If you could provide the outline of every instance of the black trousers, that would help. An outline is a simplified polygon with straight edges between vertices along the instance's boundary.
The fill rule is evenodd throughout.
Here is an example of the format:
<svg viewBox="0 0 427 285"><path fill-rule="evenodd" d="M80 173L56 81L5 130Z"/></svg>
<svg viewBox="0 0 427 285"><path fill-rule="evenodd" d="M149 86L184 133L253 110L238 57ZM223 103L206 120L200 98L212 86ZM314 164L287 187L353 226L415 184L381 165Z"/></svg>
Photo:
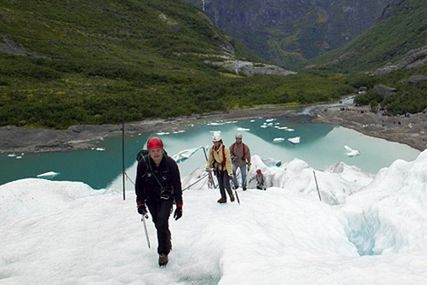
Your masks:
<svg viewBox="0 0 427 285"><path fill-rule="evenodd" d="M162 254L168 255L172 247L171 242L171 234L169 228L168 220L171 213L172 207L172 200L147 201L147 205L151 215L157 231L158 246L157 251L159 255Z"/></svg>
<svg viewBox="0 0 427 285"><path fill-rule="evenodd" d="M228 175L227 171L219 171L218 169L217 174L217 178L219 186L221 197L227 199L226 196L225 190L227 190L227 192L230 196L232 195L230 183L230 178Z"/></svg>

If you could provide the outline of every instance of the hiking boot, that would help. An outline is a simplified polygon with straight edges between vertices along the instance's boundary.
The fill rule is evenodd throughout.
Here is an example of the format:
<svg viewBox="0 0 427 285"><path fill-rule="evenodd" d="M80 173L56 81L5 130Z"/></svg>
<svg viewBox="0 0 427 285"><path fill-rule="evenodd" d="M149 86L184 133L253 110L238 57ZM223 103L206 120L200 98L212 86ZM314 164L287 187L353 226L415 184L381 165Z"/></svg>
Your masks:
<svg viewBox="0 0 427 285"><path fill-rule="evenodd" d="M234 195L231 193L230 197L230 201L233 202L235 201Z"/></svg>
<svg viewBox="0 0 427 285"><path fill-rule="evenodd" d="M243 187L243 191L246 191L248 189L245 187Z"/></svg>
<svg viewBox="0 0 427 285"><path fill-rule="evenodd" d="M226 201L227 203L226 198L223 197L221 198L216 202L221 203L226 203Z"/></svg>
<svg viewBox="0 0 427 285"><path fill-rule="evenodd" d="M160 254L159 257L159 266L165 266L168 262L168 255L162 254Z"/></svg>

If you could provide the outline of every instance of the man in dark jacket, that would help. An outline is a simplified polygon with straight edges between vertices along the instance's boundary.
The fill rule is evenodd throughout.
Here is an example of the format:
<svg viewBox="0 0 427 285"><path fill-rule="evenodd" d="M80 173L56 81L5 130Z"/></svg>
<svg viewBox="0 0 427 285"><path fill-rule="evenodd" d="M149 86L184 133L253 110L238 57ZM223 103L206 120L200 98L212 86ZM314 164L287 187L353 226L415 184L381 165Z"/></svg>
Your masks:
<svg viewBox="0 0 427 285"><path fill-rule="evenodd" d="M179 170L175 161L164 153L162 140L157 137L152 137L147 142L148 155L143 156L138 164L135 188L138 213L146 217L147 215L147 206L157 230L159 262L160 267L168 264L168 255L171 249L171 234L169 228L168 220L172 209L173 202L175 201L176 207L174 214L175 221L181 218L183 204L181 183Z"/></svg>

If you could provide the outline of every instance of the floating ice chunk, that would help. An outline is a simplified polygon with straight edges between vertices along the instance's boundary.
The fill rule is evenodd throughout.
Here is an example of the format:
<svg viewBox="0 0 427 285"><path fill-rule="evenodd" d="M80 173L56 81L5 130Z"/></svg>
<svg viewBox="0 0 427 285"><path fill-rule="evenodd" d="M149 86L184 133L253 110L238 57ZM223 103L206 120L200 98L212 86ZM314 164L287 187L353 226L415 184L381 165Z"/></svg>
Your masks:
<svg viewBox="0 0 427 285"><path fill-rule="evenodd" d="M22 156L16 156L16 159L22 159Z"/></svg>
<svg viewBox="0 0 427 285"><path fill-rule="evenodd" d="M161 136L171 134L168 132L159 132L155 134Z"/></svg>
<svg viewBox="0 0 427 285"><path fill-rule="evenodd" d="M173 134L176 134L183 133L186 131L184 130L177 130L179 131L174 131Z"/></svg>
<svg viewBox="0 0 427 285"><path fill-rule="evenodd" d="M292 137L294 138L289 138L288 141L294 144L299 144L300 142L300 137Z"/></svg>
<svg viewBox="0 0 427 285"><path fill-rule="evenodd" d="M271 122L277 120L273 118L269 118L271 119L266 119L266 122Z"/></svg>
<svg viewBox="0 0 427 285"><path fill-rule="evenodd" d="M105 151L105 148L97 147L99 148L94 149L97 151Z"/></svg>
<svg viewBox="0 0 427 285"><path fill-rule="evenodd" d="M288 130L288 127L284 126L282 127L276 126L274 127L280 130Z"/></svg>
<svg viewBox="0 0 427 285"><path fill-rule="evenodd" d="M250 129L246 128L239 128L241 127L237 128L237 131L250 131Z"/></svg>
<svg viewBox="0 0 427 285"><path fill-rule="evenodd" d="M295 129L289 128L284 129L289 132L291 132L295 131Z"/></svg>
<svg viewBox="0 0 427 285"><path fill-rule="evenodd" d="M198 148L187 149L183 150L172 156L172 160L173 159L178 163L182 162L188 159L189 158L200 149L202 148L200 147L196 147Z"/></svg>
<svg viewBox="0 0 427 285"><path fill-rule="evenodd" d="M346 155L350 157L353 157L358 155L361 153L358 150L354 149L353 149L350 147L346 145L344 147L346 150L347 151Z"/></svg>
<svg viewBox="0 0 427 285"><path fill-rule="evenodd" d="M273 141L274 142L282 142L286 139L284 138L280 138L282 137L278 138L274 138Z"/></svg>
<svg viewBox="0 0 427 285"><path fill-rule="evenodd" d="M58 172L50 171L48 172L37 175L38 178L52 178L60 174Z"/></svg>
<svg viewBox="0 0 427 285"><path fill-rule="evenodd" d="M12 158L17 156L16 155L15 153L11 153L13 154L8 154L7 156Z"/></svg>
<svg viewBox="0 0 427 285"><path fill-rule="evenodd" d="M251 122L255 122L255 120L253 119L251 120L249 121Z"/></svg>
<svg viewBox="0 0 427 285"><path fill-rule="evenodd" d="M226 123L222 122L211 122L206 125L211 126L218 126L223 125Z"/></svg>
<svg viewBox="0 0 427 285"><path fill-rule="evenodd" d="M263 128L267 128L269 126L265 125L262 125L259 127Z"/></svg>

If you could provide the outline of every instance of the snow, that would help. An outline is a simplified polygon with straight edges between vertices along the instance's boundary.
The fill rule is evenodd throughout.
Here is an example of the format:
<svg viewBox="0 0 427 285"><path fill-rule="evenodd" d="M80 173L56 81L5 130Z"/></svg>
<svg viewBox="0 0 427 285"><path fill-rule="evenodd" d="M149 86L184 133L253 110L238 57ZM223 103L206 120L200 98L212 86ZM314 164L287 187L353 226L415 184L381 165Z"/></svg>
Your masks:
<svg viewBox="0 0 427 285"><path fill-rule="evenodd" d="M364 173L358 168L341 163L334 165L323 171L314 169L302 160L294 159L278 167L265 165L261 157L253 155L249 178L253 176L256 169L261 169L267 181L268 191L257 191L250 183L247 192L239 191L241 206L236 203L218 204L219 191L207 188L206 178L184 193L184 217L177 221L170 219L173 246L168 267L158 268L156 249L157 243L154 225L150 220L147 225L152 248L148 249L140 217L136 212L133 190L128 185L127 200L122 200L121 188L114 183L106 190L93 190L84 183L35 179L24 179L0 185L0 284L252 284L386 284L390 285L427 284L427 246L427 149L412 162L397 160L390 167L381 169L375 176ZM183 179L184 186L205 174L202 167ZM322 199L318 198L313 172L315 171ZM135 175L136 164L127 170L131 177Z"/></svg>
<svg viewBox="0 0 427 285"><path fill-rule="evenodd" d="M286 139L280 137L279 138L275 138L274 137L273 142L280 143L278 142L282 142Z"/></svg>
<svg viewBox="0 0 427 285"><path fill-rule="evenodd" d="M172 155L172 159L173 159L178 163L182 162L186 160L196 153L199 150L203 148L204 147L196 147L198 148L186 149L181 151L176 154Z"/></svg>

